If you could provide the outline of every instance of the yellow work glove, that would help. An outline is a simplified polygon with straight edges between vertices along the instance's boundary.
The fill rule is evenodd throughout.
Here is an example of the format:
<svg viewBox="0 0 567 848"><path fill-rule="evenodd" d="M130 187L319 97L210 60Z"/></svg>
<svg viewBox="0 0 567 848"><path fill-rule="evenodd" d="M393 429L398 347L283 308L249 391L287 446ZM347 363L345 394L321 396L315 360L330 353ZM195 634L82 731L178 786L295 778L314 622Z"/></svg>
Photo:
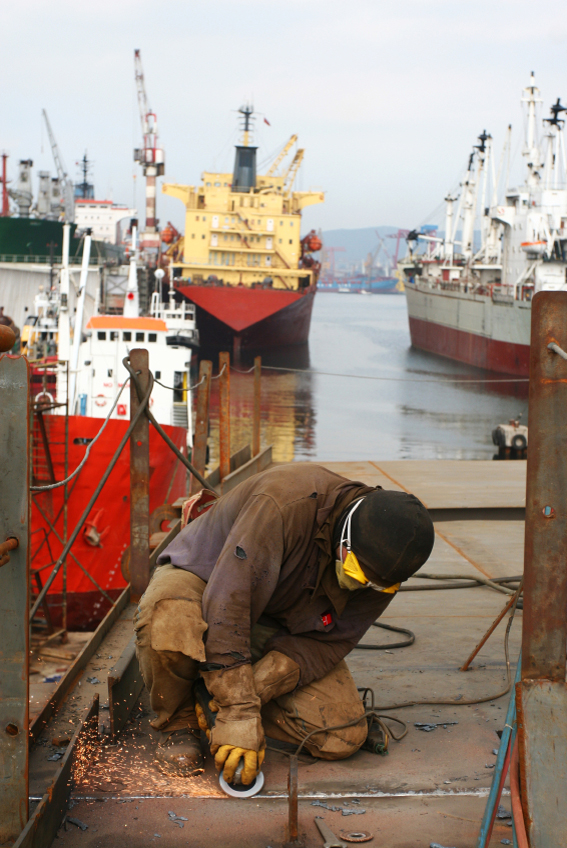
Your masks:
<svg viewBox="0 0 567 848"><path fill-rule="evenodd" d="M197 700L195 703L195 711L197 718L199 727L205 734L210 743L210 738L211 732L207 722L205 714L201 706ZM212 699L209 703L209 708L213 712L218 712L219 707Z"/></svg>
<svg viewBox="0 0 567 848"><path fill-rule="evenodd" d="M254 780L260 771L265 755L265 745L261 748L259 752L230 745L222 745L215 754L215 765L218 771L223 770L223 776L227 783L231 783L241 758L244 757L244 764L240 779L243 785L250 785Z"/></svg>

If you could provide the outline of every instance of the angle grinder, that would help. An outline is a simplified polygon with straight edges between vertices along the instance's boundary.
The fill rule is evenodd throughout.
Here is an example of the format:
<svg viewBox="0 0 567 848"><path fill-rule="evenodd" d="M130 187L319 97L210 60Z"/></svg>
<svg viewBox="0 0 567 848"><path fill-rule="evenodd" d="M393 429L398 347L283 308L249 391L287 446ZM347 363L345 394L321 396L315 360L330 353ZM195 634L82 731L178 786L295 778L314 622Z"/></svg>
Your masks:
<svg viewBox="0 0 567 848"><path fill-rule="evenodd" d="M237 767L232 781L229 783L225 780L222 770L219 774L219 782L220 786L225 793L230 796L240 798L246 798L251 797L260 792L264 784L264 775L261 770L252 783L248 785L241 784L241 776L244 765L244 758L242 757ZM202 678L198 678L193 687L194 696L204 713L209 729L214 727L216 719L216 714L210 709L209 705L211 697Z"/></svg>

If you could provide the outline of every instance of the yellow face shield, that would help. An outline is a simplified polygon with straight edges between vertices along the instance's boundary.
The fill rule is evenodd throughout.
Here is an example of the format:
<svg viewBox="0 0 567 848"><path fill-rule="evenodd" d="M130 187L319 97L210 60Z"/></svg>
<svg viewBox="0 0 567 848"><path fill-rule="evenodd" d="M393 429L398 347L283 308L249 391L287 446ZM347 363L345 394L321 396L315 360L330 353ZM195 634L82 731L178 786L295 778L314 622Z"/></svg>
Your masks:
<svg viewBox="0 0 567 848"><path fill-rule="evenodd" d="M349 513L345 521L341 535L340 548L342 571L346 577L350 578L362 586L373 589L381 592L394 594L400 588L400 583L387 587L383 587L368 580L361 567L356 556L352 550L351 545L351 524L352 516L364 499L360 499L355 504ZM342 558L342 553L343 545L347 550L347 554L343 562Z"/></svg>

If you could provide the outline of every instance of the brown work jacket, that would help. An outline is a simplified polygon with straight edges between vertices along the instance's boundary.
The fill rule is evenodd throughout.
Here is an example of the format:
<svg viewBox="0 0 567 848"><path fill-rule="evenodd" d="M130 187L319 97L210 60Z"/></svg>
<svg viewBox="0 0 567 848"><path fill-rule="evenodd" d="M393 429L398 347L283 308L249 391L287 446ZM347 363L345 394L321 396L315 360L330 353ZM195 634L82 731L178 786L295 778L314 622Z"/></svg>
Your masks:
<svg viewBox="0 0 567 848"><path fill-rule="evenodd" d="M335 553L332 542L335 523L349 503L374 489L361 483L348 480L320 466L308 463L295 463L272 468L252 477L221 497L210 510L184 528L158 558L158 565L170 562L197 575L207 583L202 600L203 617L208 626L205 636L206 671L251 662L250 640L252 627L258 622L280 628L266 645L265 652L276 650L292 658L301 668L300 686L322 677L350 652L394 596L369 589L350 591L339 588L335 572Z"/></svg>

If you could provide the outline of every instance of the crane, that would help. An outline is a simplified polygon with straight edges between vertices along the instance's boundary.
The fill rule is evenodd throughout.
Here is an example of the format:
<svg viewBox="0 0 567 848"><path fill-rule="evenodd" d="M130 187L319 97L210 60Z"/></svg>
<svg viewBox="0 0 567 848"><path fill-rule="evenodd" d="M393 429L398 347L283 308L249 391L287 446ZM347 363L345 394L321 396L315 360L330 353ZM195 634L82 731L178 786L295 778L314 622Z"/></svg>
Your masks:
<svg viewBox="0 0 567 848"><path fill-rule="evenodd" d="M158 139L157 116L149 107L146 93L140 50L136 49L134 53L135 76L143 139L143 147L134 150L134 160L141 164L146 181L146 208L145 231L141 234L140 247L159 248L159 235L156 229L156 177L164 174L164 150L158 146Z"/></svg>
<svg viewBox="0 0 567 848"><path fill-rule="evenodd" d="M399 248L401 239L405 238L409 235L410 231L402 229L398 229L397 233L392 233L387 236L390 238L396 238L396 246L395 255L393 261L393 267L397 268L398 259L399 253Z"/></svg>
<svg viewBox="0 0 567 848"><path fill-rule="evenodd" d="M284 176L283 185L284 192L289 192L291 189L304 156L304 149L298 149L289 167Z"/></svg>
<svg viewBox="0 0 567 848"><path fill-rule="evenodd" d="M335 279L336 267L335 254L339 252L346 252L345 248L340 246L338 247L329 247L325 246L323 249L323 266L327 274L325 274L326 282L334 283Z"/></svg>
<svg viewBox="0 0 567 848"><path fill-rule="evenodd" d="M276 158L270 167L265 176L272 176L276 173L277 169L289 151L293 144L297 142L298 136L293 134Z"/></svg>
<svg viewBox="0 0 567 848"><path fill-rule="evenodd" d="M46 110L44 108L42 112L45 122L49 138L53 156L64 202L64 208L65 222L74 223L74 194L73 185L64 166L58 146L52 130Z"/></svg>

